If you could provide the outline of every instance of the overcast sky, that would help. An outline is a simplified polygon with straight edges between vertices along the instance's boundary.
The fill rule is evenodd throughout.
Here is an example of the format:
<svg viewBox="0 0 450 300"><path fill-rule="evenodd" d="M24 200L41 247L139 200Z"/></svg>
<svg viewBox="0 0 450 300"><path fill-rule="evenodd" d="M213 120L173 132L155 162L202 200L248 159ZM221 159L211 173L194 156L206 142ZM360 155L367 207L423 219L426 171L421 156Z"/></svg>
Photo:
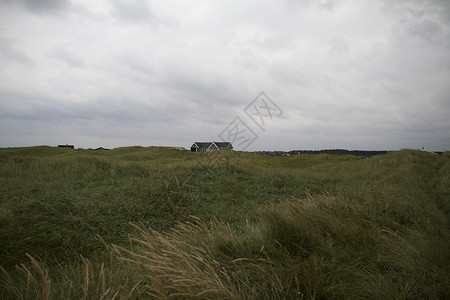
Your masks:
<svg viewBox="0 0 450 300"><path fill-rule="evenodd" d="M193 141L230 140L241 150L341 149L380 149L423 148L433 150L450 150L450 1L302 0L170 0L0 0L0 147L69 144L80 148L160 145L190 147ZM230 133L233 128L247 135L243 140ZM267 97L256 98L263 91Z"/></svg>

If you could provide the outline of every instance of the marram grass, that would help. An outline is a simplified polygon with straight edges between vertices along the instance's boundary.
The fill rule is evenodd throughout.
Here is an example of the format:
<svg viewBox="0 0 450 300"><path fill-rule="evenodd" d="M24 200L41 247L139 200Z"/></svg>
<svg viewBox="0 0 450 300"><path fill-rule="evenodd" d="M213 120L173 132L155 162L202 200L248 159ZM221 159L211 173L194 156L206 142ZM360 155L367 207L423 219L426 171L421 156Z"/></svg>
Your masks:
<svg viewBox="0 0 450 300"><path fill-rule="evenodd" d="M330 155L306 155L272 158L246 153L225 152L201 154L162 148L130 147L101 152L35 147L0 150L0 234L1 294L4 299L447 299L450 295L450 250L448 220L450 158L447 152L440 156L418 151L401 151L362 160L352 157L338 157Z"/></svg>

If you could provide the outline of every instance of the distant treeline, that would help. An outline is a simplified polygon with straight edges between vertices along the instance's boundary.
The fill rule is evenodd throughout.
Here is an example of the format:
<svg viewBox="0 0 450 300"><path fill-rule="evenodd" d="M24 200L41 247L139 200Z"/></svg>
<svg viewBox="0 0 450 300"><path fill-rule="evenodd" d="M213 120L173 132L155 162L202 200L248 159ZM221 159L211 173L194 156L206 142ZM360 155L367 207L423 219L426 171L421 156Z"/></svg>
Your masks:
<svg viewBox="0 0 450 300"><path fill-rule="evenodd" d="M291 155L300 154L322 154L320 153L339 155L352 155L360 157L371 157L375 155L382 155L388 153L388 151L382 150L375 151L375 150L366 151L364 150L355 150L335 149L328 149L324 150L294 150L287 152Z"/></svg>
<svg viewBox="0 0 450 300"><path fill-rule="evenodd" d="M254 152L259 154L273 156L286 156L306 154L320 154L325 153L323 154L346 155L352 155L357 156L363 158L371 157L375 155L385 154L389 152L384 150L382 151L377 151L373 150L369 151L361 150L356 150L334 149L327 149L323 150L302 150L280 151L260 151Z"/></svg>
<svg viewBox="0 0 450 300"><path fill-rule="evenodd" d="M382 150L357 150L335 149L326 149L324 150L302 150L280 151L257 151L254 153L271 156L288 156L306 154L320 154L325 153L323 154L345 155L353 155L362 158L367 158L371 157L375 155L382 155L387 153L390 151ZM441 155L443 152L439 151L435 151L433 153Z"/></svg>

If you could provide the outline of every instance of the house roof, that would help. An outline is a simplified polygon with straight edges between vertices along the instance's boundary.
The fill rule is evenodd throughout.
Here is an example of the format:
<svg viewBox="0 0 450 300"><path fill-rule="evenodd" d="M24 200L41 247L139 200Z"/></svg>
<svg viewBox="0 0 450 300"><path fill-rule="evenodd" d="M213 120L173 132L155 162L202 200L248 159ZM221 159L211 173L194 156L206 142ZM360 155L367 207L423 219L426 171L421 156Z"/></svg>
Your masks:
<svg viewBox="0 0 450 300"><path fill-rule="evenodd" d="M208 148L211 144L211 142L194 142L194 144L190 147L201 148Z"/></svg>
<svg viewBox="0 0 450 300"><path fill-rule="evenodd" d="M220 148L226 148L230 146L231 146L231 142L213 142Z"/></svg>
<svg viewBox="0 0 450 300"><path fill-rule="evenodd" d="M232 146L230 142L194 142L191 148L206 148L215 147L221 149L225 148L232 147Z"/></svg>

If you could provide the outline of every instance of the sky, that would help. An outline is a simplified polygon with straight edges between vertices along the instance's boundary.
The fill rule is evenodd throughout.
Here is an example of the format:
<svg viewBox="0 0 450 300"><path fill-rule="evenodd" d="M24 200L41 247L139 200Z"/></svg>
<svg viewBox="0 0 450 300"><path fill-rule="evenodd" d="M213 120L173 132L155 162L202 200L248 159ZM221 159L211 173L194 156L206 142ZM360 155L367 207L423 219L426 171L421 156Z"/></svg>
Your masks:
<svg viewBox="0 0 450 300"><path fill-rule="evenodd" d="M235 149L248 151L309 149L394 150L406 148L440 151L450 150L450 1L446 0L378 0L153 0L0 0L0 147L71 144L78 148L140 146L173 146L189 148L194 141L231 141Z"/></svg>

